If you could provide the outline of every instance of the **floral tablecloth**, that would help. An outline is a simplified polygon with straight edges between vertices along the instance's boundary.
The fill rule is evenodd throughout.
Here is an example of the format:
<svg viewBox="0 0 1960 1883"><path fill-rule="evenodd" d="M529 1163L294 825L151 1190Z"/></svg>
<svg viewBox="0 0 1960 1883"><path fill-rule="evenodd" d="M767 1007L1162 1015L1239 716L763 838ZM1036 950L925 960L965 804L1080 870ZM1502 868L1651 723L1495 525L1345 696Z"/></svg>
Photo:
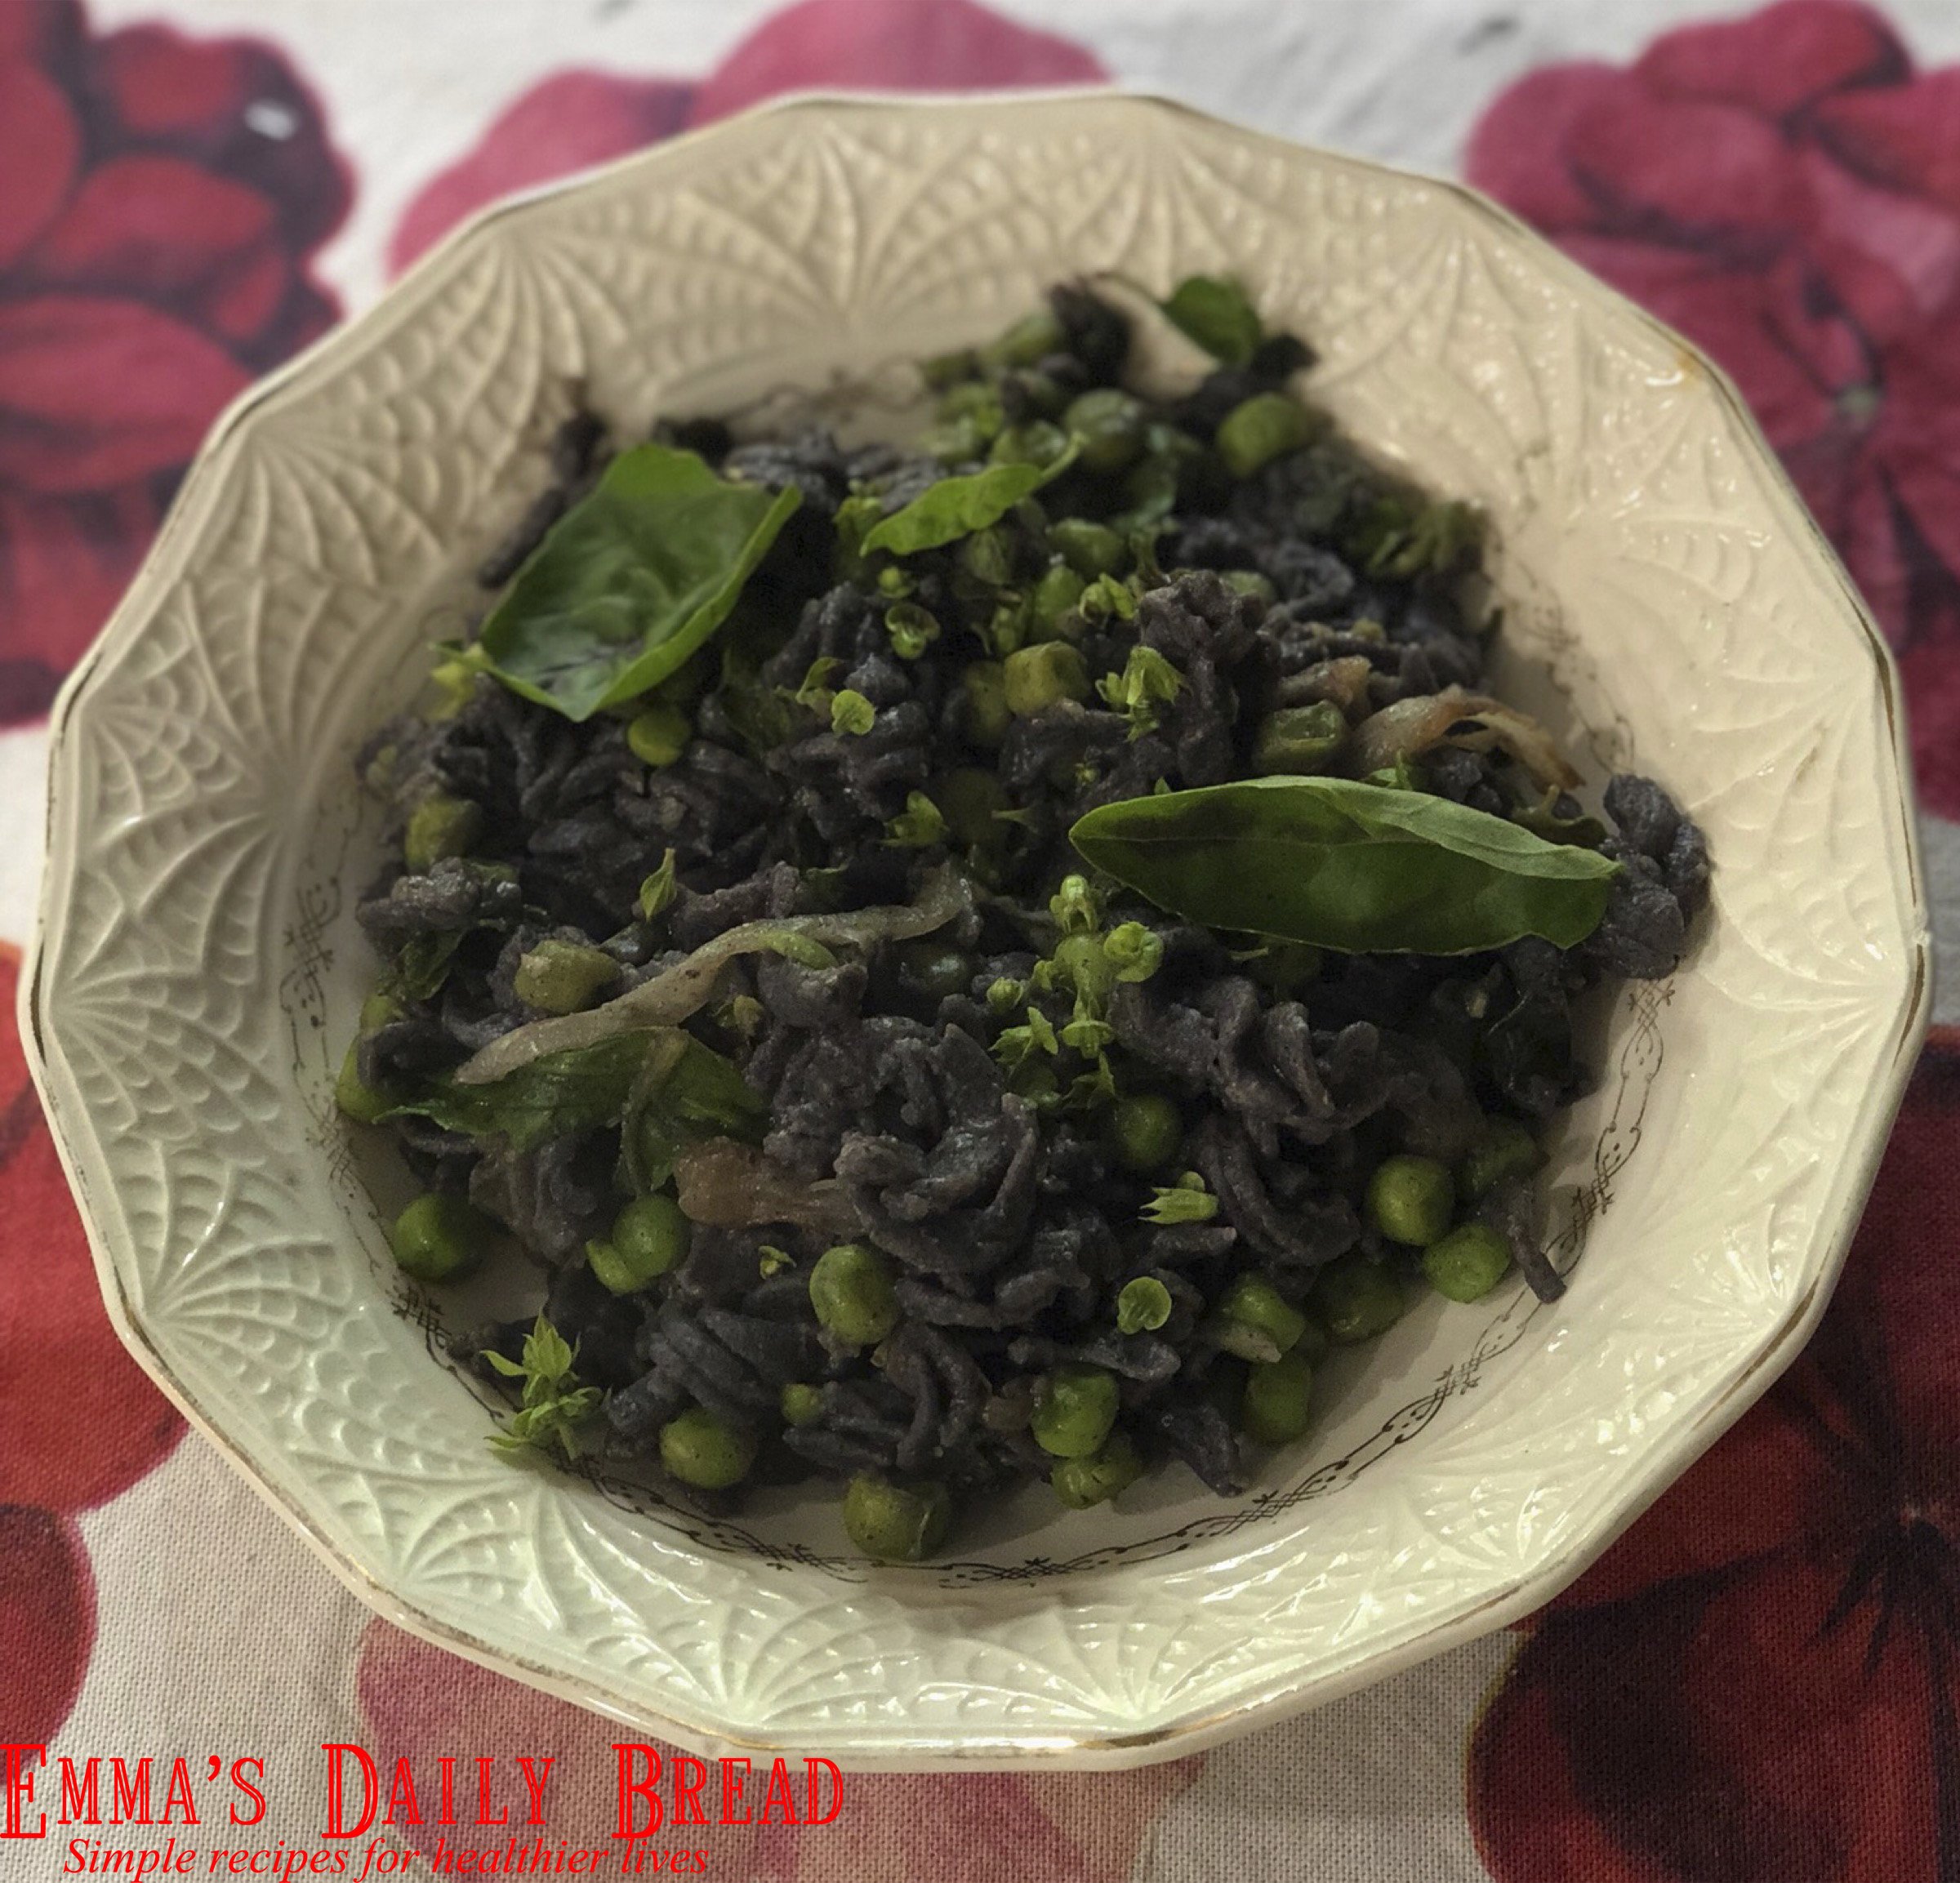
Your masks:
<svg viewBox="0 0 1960 1883"><path fill-rule="evenodd" d="M1468 176L1708 348L1734 375L1884 625L1904 671L1944 967L1960 939L1960 5L1798 0L1714 20L1667 0L1374 0L1366 7L1285 0L0 0L0 936L24 942L32 918L47 704L140 558L208 421L249 380L354 310L457 218L496 194L679 132L787 87L1125 83L1164 91L1277 131ZM1307 1717L1196 1758L1129 1774L852 1778L835 1823L703 1830L699 1872L728 1883L1099 1883L1218 1876L1566 1883L1910 1883L1960 1876L1960 977L1953 972L1838 1294L1815 1341L1783 1382L1579 1584L1535 1618ZM360 1744L381 1762L555 1755L550 1840L608 1841L613 1728L425 1646L368 1615L183 1422L117 1345L13 1031L11 948L0 977L0 1745L45 1746L50 1762L0 1848L5 1879L104 1872L113 1849L195 1850L180 1873L275 1873L323 1850L323 1743ZM61 1757L103 1761L100 1824L60 1823ZM153 1761L150 1823L114 1805L114 1758ZM167 1798L180 1761L196 1818Z"/></svg>

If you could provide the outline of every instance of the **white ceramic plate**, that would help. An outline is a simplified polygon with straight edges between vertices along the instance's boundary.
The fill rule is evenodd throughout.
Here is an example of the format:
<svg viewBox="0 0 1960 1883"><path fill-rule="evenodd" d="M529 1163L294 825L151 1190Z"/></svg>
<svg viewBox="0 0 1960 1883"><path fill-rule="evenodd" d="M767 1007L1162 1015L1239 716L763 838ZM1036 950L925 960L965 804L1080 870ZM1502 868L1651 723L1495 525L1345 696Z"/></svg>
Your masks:
<svg viewBox="0 0 1960 1883"><path fill-rule="evenodd" d="M24 1030L119 1329L158 1379L375 1608L458 1651L687 1744L802 1747L870 1766L1134 1763L1188 1750L1342 1691L1521 1614L1560 1587L1764 1387L1821 1311L1924 1024L1928 958L1893 671L1882 642L1730 388L1695 352L1463 189L1269 140L1148 99L1096 96L951 102L802 101L732 122L479 220L358 320L243 400L216 429L153 556L56 709L43 931L23 995ZM1549 674L1595 764L1658 775L1706 828L1716 864L1713 910L1675 979L1624 991L1606 1023L1599 1092L1568 1116L1551 1177L1570 1293L1548 1308L1516 1287L1471 1309L1432 1301L1329 1381L1321 1424L1245 1499L1221 1504L1180 1471L1121 1512L1065 1513L1040 1500L961 1540L958 1560L904 1570L853 1563L821 1502L706 1525L608 1484L509 1466L488 1449L489 1402L435 1355L428 1310L394 1271L377 1219L392 1179L354 1151L328 1090L372 964L350 915L377 851L349 764L361 737L411 694L469 569L545 479L542 444L575 380L622 426L849 381L832 404L853 424L911 390L906 358L993 332L1056 278L1107 269L1160 290L1194 269L1239 274L1269 318L1320 348L1312 390L1366 443L1490 512L1518 683Z"/></svg>

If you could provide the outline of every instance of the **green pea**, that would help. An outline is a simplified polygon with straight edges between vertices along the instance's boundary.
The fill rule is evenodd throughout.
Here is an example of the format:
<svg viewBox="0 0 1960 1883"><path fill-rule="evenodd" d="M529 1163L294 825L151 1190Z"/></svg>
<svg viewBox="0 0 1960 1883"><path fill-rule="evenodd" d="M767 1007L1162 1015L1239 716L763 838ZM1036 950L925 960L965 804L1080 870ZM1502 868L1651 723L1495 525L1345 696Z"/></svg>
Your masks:
<svg viewBox="0 0 1960 1883"><path fill-rule="evenodd" d="M920 450L945 465L967 464L986 455L988 439L977 421L968 416L933 425L920 434L918 442Z"/></svg>
<svg viewBox="0 0 1960 1883"><path fill-rule="evenodd" d="M951 1525L951 1501L944 1485L929 1480L900 1485L867 1474L853 1478L843 1499L843 1521L850 1540L864 1555L880 1560L907 1562L920 1561L938 1548Z"/></svg>
<svg viewBox="0 0 1960 1883"><path fill-rule="evenodd" d="M529 1006L548 1013L565 1015L588 1006L597 994L619 977L620 964L602 950L584 944L547 938L522 955L512 982L518 998Z"/></svg>
<svg viewBox="0 0 1960 1883"><path fill-rule="evenodd" d="M971 347L956 349L919 361L919 369L928 386L936 390L949 387L978 374L981 371L978 353Z"/></svg>
<svg viewBox="0 0 1960 1883"><path fill-rule="evenodd" d="M1067 935L1056 945L1053 958L1057 969L1067 983L1091 1008L1099 1013L1115 984L1116 968L1106 951L1101 935L1091 933Z"/></svg>
<svg viewBox="0 0 1960 1883"><path fill-rule="evenodd" d="M403 1017L405 1009L401 1000L394 995L378 990L367 997L360 1008L358 1024L360 1034L367 1036L378 1031L381 1027Z"/></svg>
<svg viewBox="0 0 1960 1883"><path fill-rule="evenodd" d="M971 381L947 390L938 402L936 416L942 422L969 421L984 442L988 441L1000 430L1004 421L1000 397L996 389L984 381Z"/></svg>
<svg viewBox="0 0 1960 1883"><path fill-rule="evenodd" d="M1277 601L1277 590L1269 578L1256 570L1236 569L1223 572L1222 579L1227 586L1238 594L1253 596L1269 604Z"/></svg>
<svg viewBox="0 0 1960 1883"><path fill-rule="evenodd" d="M1059 1459L1051 1471L1050 1484L1059 1500L1069 1508L1082 1510L1112 1499L1143 1476L1144 1465L1125 1434L1116 1431L1100 1450L1090 1456Z"/></svg>
<svg viewBox="0 0 1960 1883"><path fill-rule="evenodd" d="M960 568L977 580L997 589L1012 582L1015 563L1014 541L1010 531L995 524L969 535L960 544L958 557Z"/></svg>
<svg viewBox="0 0 1960 1883"><path fill-rule="evenodd" d="M480 834L484 817L481 807L474 802L436 791L422 799L407 820L403 839L403 860L411 870L425 870L440 859L467 854Z"/></svg>
<svg viewBox="0 0 1960 1883"><path fill-rule="evenodd" d="M684 754L693 737L693 728L685 715L670 704L657 703L638 714L629 724L626 737L630 749L643 763L657 768L673 764Z"/></svg>
<svg viewBox="0 0 1960 1883"><path fill-rule="evenodd" d="M1125 483L1125 498L1132 507L1145 518L1161 517L1204 485L1223 481L1222 468L1202 444L1178 427L1164 424L1147 428L1147 452L1130 469Z"/></svg>
<svg viewBox="0 0 1960 1883"><path fill-rule="evenodd" d="M1215 439L1216 450L1233 477L1242 479L1250 478L1267 463L1311 443L1317 430L1307 412L1297 401L1281 393L1267 392L1254 395L1234 408L1219 425Z"/></svg>
<svg viewBox="0 0 1960 1883"><path fill-rule="evenodd" d="M399 1102L398 1095L384 1088L369 1085L362 1079L359 1070L358 1042L350 1042L333 1088L336 1105L344 1115L359 1123L375 1124Z"/></svg>
<svg viewBox="0 0 1960 1883"><path fill-rule="evenodd" d="M1031 613L1030 598L1017 590L1001 590L998 594L982 639L992 653L1003 658L1024 644L1028 636Z"/></svg>
<svg viewBox="0 0 1960 1883"><path fill-rule="evenodd" d="M826 1249L813 1267L808 1286L818 1324L842 1341L857 1347L873 1346L891 1332L899 1317L891 1265L883 1254L866 1244L852 1243Z"/></svg>
<svg viewBox="0 0 1960 1883"><path fill-rule="evenodd" d="M1347 740L1348 728L1339 707L1330 701L1319 701L1305 706L1280 709L1261 720L1255 734L1252 759L1253 769L1262 775L1282 774L1311 775L1325 772Z"/></svg>
<svg viewBox="0 0 1960 1883"><path fill-rule="evenodd" d="M1159 1094L1136 1094L1122 1098L1113 1109L1110 1127L1111 1137L1119 1160L1131 1171L1144 1173L1162 1169L1176 1157L1182 1141L1183 1121L1178 1108L1172 1099Z"/></svg>
<svg viewBox="0 0 1960 1883"><path fill-rule="evenodd" d="M1099 523L1071 517L1054 523L1049 533L1052 550L1061 556L1066 566L1089 582L1104 576L1119 576L1126 571L1129 559L1127 545L1117 532Z"/></svg>
<svg viewBox="0 0 1960 1883"><path fill-rule="evenodd" d="M1032 366L1049 355L1067 349L1067 334L1054 312L1044 309L1021 318L990 343L979 349L979 359L985 367L1004 367Z"/></svg>
<svg viewBox="0 0 1960 1883"><path fill-rule="evenodd" d="M960 727L969 742L984 750L997 748L1004 741L1014 716L1008 701L1004 668L1000 662L983 661L970 663L960 676L964 701Z"/></svg>
<svg viewBox="0 0 1960 1883"><path fill-rule="evenodd" d="M1437 1290L1451 1300L1466 1303L1481 1298L1498 1284L1511 1265L1512 1253L1507 1240L1495 1230L1481 1223L1465 1223L1426 1248L1421 1259L1424 1274Z"/></svg>
<svg viewBox="0 0 1960 1883"><path fill-rule="evenodd" d="M1369 1215L1375 1227L1391 1240L1412 1246L1426 1246L1448 1230L1454 1203L1454 1185L1448 1168L1434 1159L1405 1154L1386 1158L1371 1176L1365 1195Z"/></svg>
<svg viewBox="0 0 1960 1883"><path fill-rule="evenodd" d="M1302 1437L1309 1425L1312 1369L1307 1361L1296 1352L1288 1352L1275 1361L1254 1364L1249 1371L1240 1404L1239 1425L1249 1437L1263 1445L1281 1445Z"/></svg>
<svg viewBox="0 0 1960 1883"><path fill-rule="evenodd" d="M662 1426L659 1436L660 1460L668 1473L679 1482L703 1489L724 1489L742 1480L753 1464L759 1448L755 1436L730 1426L702 1407L690 1407Z"/></svg>
<svg viewBox="0 0 1960 1883"><path fill-rule="evenodd" d="M1084 701L1089 697L1089 682L1080 654L1067 642L1043 642L1014 652L1004 663L1006 704L1016 716L1030 716L1065 700Z"/></svg>
<svg viewBox="0 0 1960 1883"><path fill-rule="evenodd" d="M398 1265L412 1278L429 1284L460 1280L479 1264L490 1227L484 1218L461 1197L432 1191L418 1197L401 1213L390 1231L390 1243Z"/></svg>
<svg viewBox="0 0 1960 1883"><path fill-rule="evenodd" d="M968 992L976 969L973 959L947 943L928 941L905 945L899 952L900 975L907 985L935 999Z"/></svg>
<svg viewBox="0 0 1960 1883"><path fill-rule="evenodd" d="M1218 1302L1219 1344L1226 1350L1249 1360L1270 1362L1294 1347L1307 1327L1307 1317L1282 1298L1269 1281L1258 1275L1247 1274L1236 1277Z"/></svg>
<svg viewBox="0 0 1960 1883"><path fill-rule="evenodd" d="M432 670L430 679L438 697L424 717L433 722L454 718L471 699L481 671L470 659L452 658L439 662Z"/></svg>
<svg viewBox="0 0 1960 1883"><path fill-rule="evenodd" d="M1030 603L1031 630L1037 641L1053 640L1063 634L1065 621L1080 603L1086 585L1081 576L1063 562L1049 568L1036 585Z"/></svg>
<svg viewBox="0 0 1960 1883"><path fill-rule="evenodd" d="M782 1387L779 1397L779 1409L785 1422L793 1427L806 1427L814 1422L821 1415L822 1406L822 1388L805 1382L792 1382Z"/></svg>
<svg viewBox="0 0 1960 1883"><path fill-rule="evenodd" d="M1037 1391L1030 1428L1037 1443L1052 1455L1064 1458L1085 1458L1100 1449L1113 1426L1120 1407L1116 1378L1103 1369L1073 1362L1058 1368L1045 1378Z"/></svg>
<svg viewBox="0 0 1960 1883"><path fill-rule="evenodd" d="M1545 1155L1526 1126L1510 1118L1495 1117L1486 1120L1477 1138L1459 1163L1457 1173L1459 1190L1468 1200L1479 1200L1505 1179L1531 1174L1543 1165Z"/></svg>
<svg viewBox="0 0 1960 1883"><path fill-rule="evenodd" d="M996 772L975 768L960 768L947 774L939 783L935 796L949 832L962 845L987 847L999 842L1005 829L996 814L1010 808L1010 799Z"/></svg>
<svg viewBox="0 0 1960 1883"><path fill-rule="evenodd" d="M1145 447L1145 414L1143 404L1132 395L1116 388L1098 388L1080 394L1068 407L1062 420L1065 429L1079 441L1080 461L1091 470L1107 474L1122 471L1135 462Z"/></svg>
<svg viewBox="0 0 1960 1883"><path fill-rule="evenodd" d="M1003 376L1003 390L1011 388L1018 396L1021 409L1035 412L1045 419L1058 418L1067 400L1062 389L1049 374L1031 367L1017 368Z"/></svg>
<svg viewBox="0 0 1960 1883"><path fill-rule="evenodd" d="M674 1199L659 1193L635 1199L626 1204L616 1216L608 1240L587 1244L588 1263L595 1275L612 1293L635 1293L678 1266L688 1255L693 1226Z"/></svg>
<svg viewBox="0 0 1960 1883"><path fill-rule="evenodd" d="M584 1246L587 1265L594 1275L610 1293L622 1296L632 1294L643 1285L621 1258L617 1247L608 1241L589 1240Z"/></svg>
<svg viewBox="0 0 1960 1883"><path fill-rule="evenodd" d="M1067 447L1067 437L1054 425L1040 419L1004 429L994 439L987 456L994 464L1030 464L1045 469L1061 456Z"/></svg>
<svg viewBox="0 0 1960 1883"><path fill-rule="evenodd" d="M1400 1318L1405 1307L1400 1286L1384 1265L1365 1256L1354 1253L1325 1266L1316 1278L1311 1299L1332 1339L1341 1344L1352 1344L1380 1334Z"/></svg>

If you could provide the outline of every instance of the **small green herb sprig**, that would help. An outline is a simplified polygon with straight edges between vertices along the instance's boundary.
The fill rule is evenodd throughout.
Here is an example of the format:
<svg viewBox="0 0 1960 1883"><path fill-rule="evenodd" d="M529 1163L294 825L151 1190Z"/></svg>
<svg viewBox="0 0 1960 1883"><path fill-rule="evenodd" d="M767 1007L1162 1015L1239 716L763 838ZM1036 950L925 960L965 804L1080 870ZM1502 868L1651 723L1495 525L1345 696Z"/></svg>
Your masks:
<svg viewBox="0 0 1960 1883"><path fill-rule="evenodd" d="M510 1416L505 1431L492 1436L491 1443L502 1451L517 1453L532 1448L550 1452L555 1445L568 1460L581 1456L581 1431L597 1413L604 1396L600 1389L578 1382L574 1370L577 1352L541 1312L524 1342L521 1362L514 1362L493 1349L485 1349L482 1357L501 1375L523 1382L519 1409Z"/></svg>
<svg viewBox="0 0 1960 1883"><path fill-rule="evenodd" d="M1196 1172L1185 1172L1173 1186L1154 1187L1151 1200L1143 1206L1142 1213L1146 1220L1160 1226L1208 1222L1217 1215L1220 1203L1216 1195L1209 1191L1202 1176Z"/></svg>

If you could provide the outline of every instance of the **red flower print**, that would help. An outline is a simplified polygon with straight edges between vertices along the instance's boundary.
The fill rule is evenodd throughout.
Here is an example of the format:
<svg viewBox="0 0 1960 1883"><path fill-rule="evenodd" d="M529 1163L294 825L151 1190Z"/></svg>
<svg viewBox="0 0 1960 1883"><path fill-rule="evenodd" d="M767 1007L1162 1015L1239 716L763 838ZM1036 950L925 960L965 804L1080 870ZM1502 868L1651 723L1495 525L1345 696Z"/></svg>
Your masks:
<svg viewBox="0 0 1960 1883"><path fill-rule="evenodd" d="M0 17L0 723L36 715L113 605L157 527L172 490L218 410L256 376L324 330L338 310L307 273L313 252L345 215L349 189L345 167L327 143L318 105L278 53L250 40L194 41L152 24L94 37L76 0L7 0Z"/></svg>
<svg viewBox="0 0 1960 1883"><path fill-rule="evenodd" d="M1690 26L1664 36L1629 68L1573 65L1535 72L1502 96L1481 120L1469 146L1468 176L1537 225L1567 252L1702 344L1735 378L1892 640L1907 680L1918 783L1929 804L1960 817L1960 68L1916 74L1909 56L1879 15L1849 0L1787 0L1741 20Z"/></svg>
<svg viewBox="0 0 1960 1883"><path fill-rule="evenodd" d="M403 269L458 220L501 195L615 157L787 91L811 88L950 90L1098 83L1107 76L1094 56L1064 39L1019 25L970 0L804 0L767 20L700 83L580 71L560 73L531 88L493 122L474 149L426 185L406 210L390 247L392 266Z"/></svg>
<svg viewBox="0 0 1960 1883"><path fill-rule="evenodd" d="M1951 1249L1960 1217L1960 1030L1936 1034L1910 1089L1838 1293L1819 1333L1789 1373L1582 1580L1540 1615L1475 1730L1469 1768L1471 1824L1497 1883L1921 1883L1960 1877L1960 1334Z"/></svg>
<svg viewBox="0 0 1960 1883"><path fill-rule="evenodd" d="M46 1745L70 1712L89 1659L95 1628L95 1588L87 1556L73 1520L33 1507L0 1505L0 1726L11 1742Z"/></svg>
<svg viewBox="0 0 1960 1883"><path fill-rule="evenodd" d="M437 176L413 198L394 231L390 249L390 265L398 273L474 210L506 194L545 182L665 138L684 128L694 87L665 78L639 80L587 71L568 71L545 79L523 95L493 122L470 154Z"/></svg>
<svg viewBox="0 0 1960 1883"><path fill-rule="evenodd" d="M700 124L791 91L816 88L952 91L1099 83L1107 75L1094 56L1062 38L1020 25L970 0L806 0L776 15L734 48L702 85L688 122Z"/></svg>
<svg viewBox="0 0 1960 1883"><path fill-rule="evenodd" d="M995 1883L1005 1876L1038 1877L1045 1883L1128 1883L1156 1817L1198 1776L1200 1758L1120 1773L844 1776L842 1807L833 1823L813 1826L664 1827L657 1844L706 1850L708 1883ZM398 1833L431 1850L440 1831L431 1799L440 1756L455 1755L459 1774L471 1774L470 1756L483 1747L521 1747L533 1756L556 1755L546 1810L552 1836L595 1846L608 1843L617 1823L612 1744L635 1736L608 1721L459 1659L377 1620L369 1623L360 1651L356 1684L385 1792L399 1758L409 1759L422 1805L423 1829ZM751 1807L758 1810L768 1783L768 1760L762 1756L750 1788ZM450 1832L450 1841L488 1842L483 1832ZM801 1762L790 1761L800 1806L804 1800ZM713 1814L719 1793L713 1784L704 1795ZM472 1791L456 1814L474 1816Z"/></svg>

